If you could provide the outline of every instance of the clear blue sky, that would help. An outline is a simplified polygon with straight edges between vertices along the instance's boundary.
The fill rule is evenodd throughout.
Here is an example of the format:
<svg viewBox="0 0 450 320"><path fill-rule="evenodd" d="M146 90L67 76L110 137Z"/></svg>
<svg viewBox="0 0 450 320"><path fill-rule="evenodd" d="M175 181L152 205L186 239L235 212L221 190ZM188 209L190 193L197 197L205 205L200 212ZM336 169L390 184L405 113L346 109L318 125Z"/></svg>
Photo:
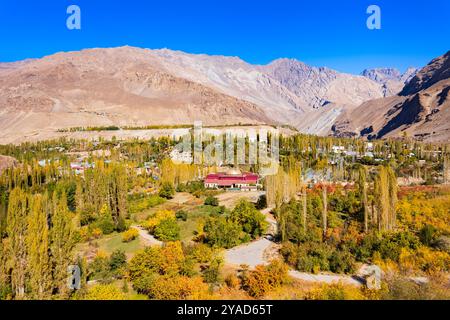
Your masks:
<svg viewBox="0 0 450 320"><path fill-rule="evenodd" d="M393 66L403 70L409 66L423 66L431 59L450 50L450 0L275 0L190 0L129 0L125 1L109 0L0 0L0 62L40 57L60 51L69 51L95 47L110 47L128 45L150 48L168 48L190 52L238 56L251 63L263 64L280 57L295 58L315 66L326 66L342 71L358 73L367 67ZM82 12L82 31L69 31L66 27L66 10L69 4L79 5ZM366 28L366 9L371 4L380 5L382 12L382 29L372 31Z"/></svg>

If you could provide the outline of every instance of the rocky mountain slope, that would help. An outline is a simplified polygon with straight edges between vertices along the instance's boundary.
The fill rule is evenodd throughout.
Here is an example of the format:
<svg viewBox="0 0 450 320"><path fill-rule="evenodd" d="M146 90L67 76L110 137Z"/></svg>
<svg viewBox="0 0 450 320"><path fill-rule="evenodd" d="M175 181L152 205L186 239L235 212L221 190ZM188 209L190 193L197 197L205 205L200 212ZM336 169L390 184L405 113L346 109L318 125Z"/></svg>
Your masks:
<svg viewBox="0 0 450 320"><path fill-rule="evenodd" d="M341 114L333 127L333 133L338 136L355 136L359 135L371 138L409 136L428 141L450 141L450 51L444 55L435 59L417 73L404 87L398 95L366 102L357 108Z"/></svg>
<svg viewBox="0 0 450 320"><path fill-rule="evenodd" d="M129 47L106 49L91 49L78 52L60 53L40 59L4 64L0 64L0 139L6 141L9 136L32 136L43 130L54 131L62 128L84 126L170 124L191 123L195 120L201 120L208 124L269 123L293 125L305 132L323 134L328 132L330 125L346 108L355 107L367 100L384 97L382 85L365 77L342 74L326 68L314 68L294 60L282 59L265 66L257 66L249 64L236 57L197 55L164 49L160 50L149 50Z"/></svg>
<svg viewBox="0 0 450 320"><path fill-rule="evenodd" d="M395 95L399 93L403 88L416 74L419 70L415 68L408 68L403 74L398 70L394 68L378 68L376 69L367 69L362 72L361 75L370 79L382 85L383 87L383 92L385 97Z"/></svg>
<svg viewBox="0 0 450 320"><path fill-rule="evenodd" d="M374 104L374 111L380 107L372 101L381 101L392 93L400 91L399 83L406 83L415 71L411 69L405 75L391 69L368 70L361 76L345 74L326 68L312 67L293 59L278 59L267 65L252 65L236 57L215 56L191 54L166 49L152 50L129 47L105 49L92 49L76 52L60 53L39 59L0 64L0 144L34 136L44 131L50 134L62 128L112 125L125 126L140 126L154 124L185 124L200 120L209 125L246 123L263 124L288 124L303 132L317 134L329 134L334 123L334 134L358 134L356 127L364 126L353 120L364 115L352 113L366 103ZM411 88L435 84L434 78L419 74L409 82ZM406 95L387 97L400 102L408 100L409 90ZM438 77L446 77L445 71ZM374 116L374 121L383 122Z"/></svg>
<svg viewBox="0 0 450 320"><path fill-rule="evenodd" d="M17 64L0 69L0 138L19 134L32 135L41 130L54 130L62 128L84 126L133 125L193 123L194 120L202 120L207 124L267 123L272 121L261 108L253 103L231 96L212 88L168 72L155 57L142 50L130 48L100 49L69 53L62 53L40 59Z"/></svg>

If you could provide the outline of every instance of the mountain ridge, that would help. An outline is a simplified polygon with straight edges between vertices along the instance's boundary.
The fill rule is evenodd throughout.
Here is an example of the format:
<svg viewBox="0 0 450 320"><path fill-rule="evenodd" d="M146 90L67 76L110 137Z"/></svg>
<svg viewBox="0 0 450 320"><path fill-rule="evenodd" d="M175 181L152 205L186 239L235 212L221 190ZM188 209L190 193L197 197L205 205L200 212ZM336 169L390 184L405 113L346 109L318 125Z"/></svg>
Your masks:
<svg viewBox="0 0 450 320"><path fill-rule="evenodd" d="M434 59L426 66L419 71L414 76L397 95L382 99L367 101L357 108L340 116L335 123L332 129L333 134L337 136L361 136L369 138L403 137L408 136L421 140L449 142L450 136L450 51L445 54Z"/></svg>
<svg viewBox="0 0 450 320"><path fill-rule="evenodd" d="M409 69L403 74L392 69L379 69L367 70L360 75L342 73L326 67L314 67L297 60L284 58L274 60L265 65L251 65L240 58L219 55L193 54L167 49L147 49L126 46L114 48L98 48L58 53L41 58L15 62L0 65L0 142L36 134L41 130L53 131L69 127L86 126L136 126L156 124L172 125L200 120L209 125L246 123L263 124L285 124L294 126L301 132L324 135L348 132L358 135L350 119L342 120L350 116L364 104L391 97L402 89L394 90L391 82L409 84L411 78L415 85L432 81L432 77L422 76L416 81L416 69Z"/></svg>

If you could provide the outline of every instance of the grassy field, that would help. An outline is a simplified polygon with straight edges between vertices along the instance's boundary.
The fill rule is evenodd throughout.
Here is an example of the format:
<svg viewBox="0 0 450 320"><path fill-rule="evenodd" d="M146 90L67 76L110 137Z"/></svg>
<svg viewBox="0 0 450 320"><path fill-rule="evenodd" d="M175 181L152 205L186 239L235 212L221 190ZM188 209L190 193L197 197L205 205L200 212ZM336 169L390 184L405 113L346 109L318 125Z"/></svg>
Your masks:
<svg viewBox="0 0 450 320"><path fill-rule="evenodd" d="M138 238L130 242L126 243L122 242L122 235L119 233L115 233L108 235L104 236L100 239L85 243L78 244L76 251L83 256L88 257L95 256L96 252L100 251L108 254L109 255L116 250L120 250L124 252L127 256L129 258L137 251L144 248L143 242Z"/></svg>
<svg viewBox="0 0 450 320"><path fill-rule="evenodd" d="M181 210L189 211L202 204L204 200L195 198L195 197L188 193L177 193L174 198L163 202L134 214L133 215L133 220L138 223L147 220L151 216L158 211L163 210L170 210L175 212Z"/></svg>
<svg viewBox="0 0 450 320"><path fill-rule="evenodd" d="M219 209L218 207L209 206L205 205L201 205L191 210L187 210L188 214L188 218L187 221L178 221L180 228L180 235L181 241L185 242L189 242L194 237L194 233L197 229L200 222L212 214L217 213Z"/></svg>

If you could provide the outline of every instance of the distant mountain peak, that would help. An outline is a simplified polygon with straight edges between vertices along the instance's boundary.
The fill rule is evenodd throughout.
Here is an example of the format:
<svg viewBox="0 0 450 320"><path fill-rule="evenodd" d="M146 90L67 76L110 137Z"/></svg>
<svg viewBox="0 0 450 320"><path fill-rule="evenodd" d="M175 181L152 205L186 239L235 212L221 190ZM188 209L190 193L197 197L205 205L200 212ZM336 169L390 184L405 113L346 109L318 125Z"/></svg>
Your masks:
<svg viewBox="0 0 450 320"><path fill-rule="evenodd" d="M398 69L394 68L378 68L366 69L360 74L382 85L384 89L384 96L391 96L396 94L400 92L403 88L414 76L419 70L410 66L403 74Z"/></svg>
<svg viewBox="0 0 450 320"><path fill-rule="evenodd" d="M363 104L338 118L333 127L334 134L339 136L358 135L370 138L401 137L405 135L422 140L448 142L450 137L450 52L432 60L427 66L418 71L411 67L399 77L397 83L407 82L399 94L381 99L377 99L364 102ZM375 80L384 82L385 89L396 83L395 79L390 78L394 73L385 69L377 69L364 72L365 76L373 77L378 76Z"/></svg>
<svg viewBox="0 0 450 320"><path fill-rule="evenodd" d="M440 81L450 78L450 50L447 53L439 57L434 59L426 66L418 72L415 75L404 88L399 95L405 96L414 94L420 91L428 88Z"/></svg>

